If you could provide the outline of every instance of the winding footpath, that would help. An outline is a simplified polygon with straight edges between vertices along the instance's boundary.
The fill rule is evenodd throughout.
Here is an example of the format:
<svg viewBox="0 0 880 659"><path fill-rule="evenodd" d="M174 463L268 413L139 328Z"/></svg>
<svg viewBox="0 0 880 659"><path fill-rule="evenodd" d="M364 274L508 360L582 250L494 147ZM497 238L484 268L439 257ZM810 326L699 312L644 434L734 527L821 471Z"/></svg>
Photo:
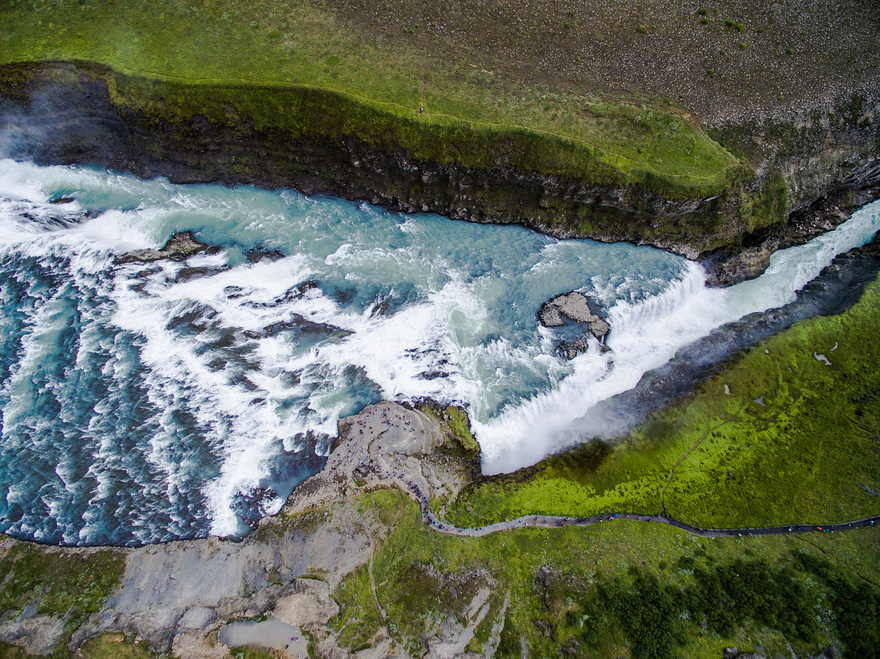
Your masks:
<svg viewBox="0 0 880 659"><path fill-rule="evenodd" d="M443 441L434 423L418 411L389 402L384 402L369 407L346 421L346 441L337 448L325 467L327 484L334 490L340 474L347 474L342 478L351 478L352 470L369 468L376 479L375 484L396 485L415 499L419 504L424 522L434 531L462 537L481 537L493 533L524 528L555 528L569 526L586 526L618 520L666 524L703 538L739 537L846 531L880 524L880 515L845 522L825 524L796 524L757 528L714 529L697 527L662 514L607 513L584 517L531 515L473 528L459 528L441 519L430 510L428 493L432 490L424 471L424 457ZM310 499L303 504L316 504Z"/></svg>
<svg viewBox="0 0 880 659"><path fill-rule="evenodd" d="M835 532L873 526L880 522L880 515L842 523L790 525L756 528L720 529L708 529L695 526L679 521L665 515L654 515L623 513L609 513L596 515L589 517L575 517L540 515L531 515L475 528L459 528L438 519L429 508L427 498L418 486L411 482L407 482L409 491L419 502L423 519L433 530L443 533L466 537L481 537L495 532L526 528L552 528L568 526L587 526L617 520L626 520L666 524L700 537L708 538L731 537L762 536L817 532Z"/></svg>

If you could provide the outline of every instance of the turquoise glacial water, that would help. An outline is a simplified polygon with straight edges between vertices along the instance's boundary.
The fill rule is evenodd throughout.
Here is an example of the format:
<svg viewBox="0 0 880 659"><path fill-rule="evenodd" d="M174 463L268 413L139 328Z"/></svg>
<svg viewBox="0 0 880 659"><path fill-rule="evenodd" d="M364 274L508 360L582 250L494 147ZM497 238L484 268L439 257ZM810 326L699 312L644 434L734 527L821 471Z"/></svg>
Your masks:
<svg viewBox="0 0 880 659"><path fill-rule="evenodd" d="M462 405L470 412L487 474L515 469L600 431L589 423L592 405L634 386L645 371L663 364L681 347L741 315L785 304L838 253L869 241L877 229L880 204L869 206L837 230L803 246L777 253L767 275L725 290L707 289L699 266L653 248L579 240L561 241L520 228L468 224L432 215L404 216L361 203L246 187L180 186L77 167L43 167L4 159L0 175L0 532L51 543L130 545L209 535L240 536L257 517L277 511L294 485L321 468L339 419L383 398L409 402L424 398ZM599 304L612 326L607 353L593 340L588 351L570 362L556 354L561 332L540 327L535 317L542 301L571 290L583 291ZM222 249L181 261L118 265L114 259L130 250L160 246L181 230ZM279 253L253 262L254 249Z"/></svg>

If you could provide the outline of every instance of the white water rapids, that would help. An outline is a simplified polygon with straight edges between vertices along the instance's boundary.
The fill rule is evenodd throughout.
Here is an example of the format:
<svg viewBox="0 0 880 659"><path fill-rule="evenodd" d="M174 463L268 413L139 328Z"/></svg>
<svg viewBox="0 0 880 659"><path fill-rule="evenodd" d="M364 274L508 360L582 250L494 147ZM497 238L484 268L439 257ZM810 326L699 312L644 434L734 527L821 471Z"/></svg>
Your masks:
<svg viewBox="0 0 880 659"><path fill-rule="evenodd" d="M244 187L179 186L77 167L46 167L0 160L0 391L0 530L17 536L73 544L135 544L210 534L237 535L248 530L244 522L277 510L292 486L320 468L339 419L383 398L409 402L427 397L468 409L487 473L514 470L599 430L591 425L590 407L635 385L646 371L666 363L683 346L744 315L785 304L837 254L868 242L880 225L880 203L863 208L841 227L807 244L776 253L763 277L726 289L707 289L700 266L653 248L579 240L561 241L520 228L468 224L430 215L406 216L346 201ZM612 328L605 354L594 340L587 352L568 362L555 352L560 333L539 326L535 315L542 302L571 290L581 290L600 304ZM117 265L114 259L129 250L160 246L181 230L222 249L181 262Z"/></svg>

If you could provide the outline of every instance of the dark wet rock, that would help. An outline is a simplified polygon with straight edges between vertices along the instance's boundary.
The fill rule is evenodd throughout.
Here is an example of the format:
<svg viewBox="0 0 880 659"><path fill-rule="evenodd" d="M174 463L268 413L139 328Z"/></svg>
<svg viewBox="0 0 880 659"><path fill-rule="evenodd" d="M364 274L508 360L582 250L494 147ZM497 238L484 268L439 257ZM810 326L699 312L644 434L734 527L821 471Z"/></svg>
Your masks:
<svg viewBox="0 0 880 659"><path fill-rule="evenodd" d="M586 339L582 338L571 342L563 341L558 344L556 349L558 354L562 357L569 360L573 359L584 352L588 350L589 345Z"/></svg>
<svg viewBox="0 0 880 659"><path fill-rule="evenodd" d="M610 330L610 326L605 319L600 316L589 298L581 293L575 291L555 297L542 305L538 313L538 320L543 326L553 328L561 328L572 325L583 326L604 346L604 340ZM585 334L572 338L570 333L567 339L559 342L557 346L557 354L566 359L573 359L578 355L586 351L589 347L588 336Z"/></svg>
<svg viewBox="0 0 880 659"><path fill-rule="evenodd" d="M210 327L212 320L216 318L217 312L210 306L202 304L193 304L185 311L176 316L169 321L166 326L167 329L181 329L196 334L204 331Z"/></svg>
<svg viewBox="0 0 880 659"><path fill-rule="evenodd" d="M182 261L198 253L215 254L221 251L219 247L209 245L196 240L192 232L187 231L173 234L163 247L158 250L150 248L129 252L116 259L117 264L140 262L151 262L166 259Z"/></svg>
<svg viewBox="0 0 880 659"><path fill-rule="evenodd" d="M198 278L212 275L222 271L223 269L203 267L188 267L180 270L177 274L175 281L178 283L183 283Z"/></svg>
<svg viewBox="0 0 880 659"><path fill-rule="evenodd" d="M246 492L241 492L237 494L231 507L238 515L241 520L253 529L257 527L259 521L266 513L267 508L278 495L274 489L270 487L255 487Z"/></svg>
<svg viewBox="0 0 880 659"><path fill-rule="evenodd" d="M252 392L260 391L260 387L251 380L243 373L235 373L230 379L231 383L236 386L240 386L247 391Z"/></svg>
<svg viewBox="0 0 880 659"><path fill-rule="evenodd" d="M444 378L449 377L451 373L439 371L435 371L433 372L424 372L419 374L419 378L426 380L432 380L440 378Z"/></svg>
<svg viewBox="0 0 880 659"><path fill-rule="evenodd" d="M261 246L257 246L247 251L246 256L247 260L252 263L255 263L263 261L276 261L285 258L285 256L280 250L269 250Z"/></svg>
<svg viewBox="0 0 880 659"><path fill-rule="evenodd" d="M19 214L23 218L38 225L53 229L62 229L70 227L80 223L92 217L92 214L88 212L77 212L66 214L42 213L35 213L24 211Z"/></svg>
<svg viewBox="0 0 880 659"><path fill-rule="evenodd" d="M338 335L343 337L351 334L351 332L329 324L313 322L299 315L294 315L293 319L289 321L282 321L271 324L258 331L252 330L245 330L244 334L247 338L254 339L268 338L286 331L293 331L302 335Z"/></svg>
<svg viewBox="0 0 880 659"><path fill-rule="evenodd" d="M212 348L219 349L231 347L236 343L236 331L230 328L220 330L218 338L213 341L210 345Z"/></svg>
<svg viewBox="0 0 880 659"><path fill-rule="evenodd" d="M596 313L588 297L578 292L572 292L553 298L542 305L538 313L539 322L546 327L558 327L564 325L564 317L575 322L588 324L590 333L600 341L611 330L608 322Z"/></svg>
<svg viewBox="0 0 880 659"><path fill-rule="evenodd" d="M242 287L236 286L226 286L222 292L230 299L234 299L242 297L244 290Z"/></svg>
<svg viewBox="0 0 880 659"><path fill-rule="evenodd" d="M391 307L391 300L386 298L380 302L375 304L372 309L370 315L374 317L377 316L386 316Z"/></svg>
<svg viewBox="0 0 880 659"><path fill-rule="evenodd" d="M357 289L352 287L348 288L337 288L332 293L334 298L339 304L344 305L350 303L355 297L357 293Z"/></svg>
<svg viewBox="0 0 880 659"><path fill-rule="evenodd" d="M270 302L264 303L252 303L249 305L258 308L271 308L288 303L301 298L310 291L319 288L319 282L312 280L300 283L289 289L282 295Z"/></svg>
<svg viewBox="0 0 880 659"><path fill-rule="evenodd" d="M566 359L570 360L585 352L589 349L589 341L585 338L581 338L573 341L562 341L557 345L556 350L558 355ZM604 354L612 349L603 343L600 346L600 351Z"/></svg>

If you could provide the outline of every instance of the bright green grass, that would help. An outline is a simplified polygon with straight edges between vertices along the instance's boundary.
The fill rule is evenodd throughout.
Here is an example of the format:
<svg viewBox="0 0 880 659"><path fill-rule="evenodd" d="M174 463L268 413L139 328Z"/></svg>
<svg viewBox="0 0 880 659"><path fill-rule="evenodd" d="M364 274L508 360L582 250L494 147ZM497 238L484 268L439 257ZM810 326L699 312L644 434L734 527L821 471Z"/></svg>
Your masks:
<svg viewBox="0 0 880 659"><path fill-rule="evenodd" d="M464 490L446 516L460 526L474 526L533 513L580 516L604 512L666 513L674 518L703 527L727 528L844 521L880 513L880 497L867 491L880 492L880 338L875 330L880 312L880 283L874 282L851 310L838 316L810 319L759 345L678 405L656 414L629 435L612 443L614 448L591 462L576 455L555 457L521 474L487 479ZM832 363L830 367L815 358L814 353L825 354Z"/></svg>
<svg viewBox="0 0 880 659"><path fill-rule="evenodd" d="M80 649L80 653L83 659L150 659L155 656L144 641L138 642L131 642L121 634L104 634L88 640ZM265 659L263 656L253 659Z"/></svg>
<svg viewBox="0 0 880 659"><path fill-rule="evenodd" d="M577 647L580 656L623 656L625 649L651 639L631 630L608 610L600 628L591 640L580 622L602 589L614 590L625 600L638 576L653 579L674 595L677 640L672 654L655 656L719 657L723 648L734 644L743 651L761 647L780 654L790 643L798 655L814 652L829 642L829 631L837 637L836 619L852 613L817 575L803 567L798 557L827 562L829 573L848 580L847 587L866 583L870 597L880 601L880 530L872 527L844 534L747 538L700 539L670 527L623 520L582 528L523 529L476 538L455 537L430 531L421 521L416 504L399 491L368 494L365 499L382 500L384 509L397 509L392 531L378 547L373 566L379 601L386 612L389 631L414 654L422 650L422 639L435 633L444 623L475 624L477 608L471 605L484 590L487 612L468 649L481 654L495 624L505 620L500 643L518 656L521 636L527 639L531 656L556 656L561 647ZM756 600L777 595L760 591L774 579L796 586L792 596L809 614L802 634L782 632L767 622L768 614L757 611L723 634L700 626L697 611L722 612L725 601L704 593L699 602L687 601L688 593L699 592L695 570L708 571L744 563L774 567L750 587ZM334 594L342 609L339 618L360 627L356 640L363 643L368 633L375 632L378 616L365 568L352 574ZM841 593L850 591L838 584ZM786 627L785 619L775 624Z"/></svg>
<svg viewBox="0 0 880 659"><path fill-rule="evenodd" d="M464 452L468 454L479 455L479 444L473 436L471 432L466 412L462 409L454 406L450 406L445 409L445 414L447 422L453 434Z"/></svg>
<svg viewBox="0 0 880 659"><path fill-rule="evenodd" d="M125 565L125 555L113 550L89 551L64 550L54 551L25 542L14 542L0 554L0 613L12 615L32 607L36 613L51 615L64 621L64 637L54 648L52 656L67 657L66 645L72 632L81 626L91 614L99 610L104 602L118 585ZM15 659L29 656L15 646L0 644L0 659ZM141 646L125 646L123 654L113 656L138 659L145 653Z"/></svg>
<svg viewBox="0 0 880 659"><path fill-rule="evenodd" d="M335 594L335 598L340 607L340 613L330 621L330 626L339 633L339 643L354 650L370 646L382 622L373 594L367 565L361 566L340 585Z"/></svg>
<svg viewBox="0 0 880 659"><path fill-rule="evenodd" d="M468 141L475 137L494 142L508 134L518 142L527 132L526 148L512 151L513 164L542 171L576 174L599 183L634 183L672 197L715 194L741 180L747 169L682 115L654 107L594 102L576 94L499 80L462 62L432 60L419 45L402 41L389 45L345 28L330 11L305 1L277 2L268 0L189 3L124 0L11 0L0 13L0 63L57 60L80 60L103 64L145 82L139 93L147 95L147 81L241 89L254 86L303 91L310 89L332 94L335 102L355 103L410 126L399 143L408 148L416 135L436 142L438 130L448 153L429 154L478 166L488 163L469 162ZM543 158L536 142L556 144ZM259 122L263 110L248 108ZM572 161L557 169L559 157Z"/></svg>
<svg viewBox="0 0 880 659"><path fill-rule="evenodd" d="M68 617L68 621L76 618L83 619L89 614L97 610L117 585L123 571L125 560L122 554L109 549L97 552L49 551L28 543L15 543L0 556L0 574L4 575L0 589L0 611L22 610L32 604L37 604L37 612Z"/></svg>

